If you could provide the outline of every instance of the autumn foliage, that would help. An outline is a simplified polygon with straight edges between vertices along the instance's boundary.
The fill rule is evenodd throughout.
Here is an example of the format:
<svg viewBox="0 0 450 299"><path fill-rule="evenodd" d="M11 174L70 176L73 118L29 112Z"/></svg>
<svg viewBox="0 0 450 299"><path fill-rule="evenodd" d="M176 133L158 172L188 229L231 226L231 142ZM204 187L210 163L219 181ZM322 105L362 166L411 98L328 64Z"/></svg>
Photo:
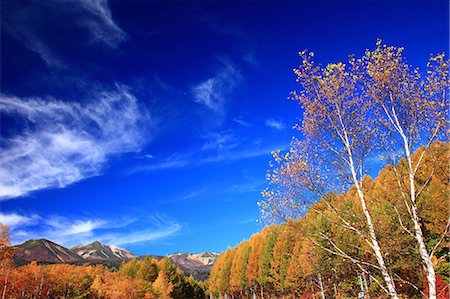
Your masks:
<svg viewBox="0 0 450 299"><path fill-rule="evenodd" d="M209 281L209 290L217 297L226 295L230 298L262 298L320 298L323 289L324 298L356 298L362 287L373 298L385 298L385 293L382 289L382 279L376 267L376 261L367 242L355 232L350 231L341 225L340 218L352 223L363 231L365 226L359 222L363 216L354 187L347 192L339 194L331 194L311 206L305 215L296 220L269 226L234 248L229 248L225 253L221 254L213 267ZM413 235L408 234L399 226L399 214L404 221L408 221L406 208L400 208L402 199L393 166L388 164L374 181L369 176L363 180L363 185L376 227L389 267L392 272L398 294L404 298L418 298L427 293L426 277L421 269L420 258L417 254ZM449 148L448 143L434 143L422 156L426 161L418 172L417 180L424 180L433 172L429 183L422 193L419 211L428 217L424 229L430 249L437 244L435 266L437 275L439 299L448 294L449 272L449 264L446 258L449 250L447 243L438 243L446 226L446 220L449 214L448 197L448 174ZM396 171L407 171L406 161L401 160L396 166ZM422 149L413 155L413 159L421 157ZM354 261L362 261L364 271ZM337 248L343 251L342 255L336 254ZM330 241L336 244L334 248Z"/></svg>
<svg viewBox="0 0 450 299"><path fill-rule="evenodd" d="M3 293L2 298L119 298L127 299L140 298L205 298L203 284L196 281L191 277L187 278L166 258L159 260L147 258L140 260L132 260L122 265L118 271L114 272L102 265L90 266L77 266L66 264L39 265L35 262L21 267L3 267L0 272L0 285Z"/></svg>

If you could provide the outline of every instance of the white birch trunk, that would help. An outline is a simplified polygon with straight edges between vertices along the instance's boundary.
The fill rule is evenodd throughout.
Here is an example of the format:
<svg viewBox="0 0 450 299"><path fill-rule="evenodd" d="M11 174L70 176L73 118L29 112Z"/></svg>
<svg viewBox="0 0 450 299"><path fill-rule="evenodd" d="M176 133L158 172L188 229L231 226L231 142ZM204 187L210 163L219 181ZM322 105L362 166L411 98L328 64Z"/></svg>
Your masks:
<svg viewBox="0 0 450 299"><path fill-rule="evenodd" d="M363 212L366 218L367 225L369 232L371 246L374 252L383 277L387 288L389 296L392 298L398 299L398 298L392 278L390 275L383 258L380 246L378 242L377 238L370 213L367 207L364 194L361 187L359 183L356 179L356 174L353 167L352 174L354 178L354 182L357 189L358 196L359 196L362 207Z"/></svg>
<svg viewBox="0 0 450 299"><path fill-rule="evenodd" d="M357 190L358 195L360 200L363 212L365 216L369 233L371 246L375 254L382 275L386 285L389 296L394 299L398 299L398 297L392 277L390 275L384 260L374 227L371 215L367 207L365 197L360 183L357 176L353 159L353 155L350 147L350 143L348 140L347 134L348 133L344 132L346 141L345 144L347 151L348 155L348 159L353 182Z"/></svg>
<svg viewBox="0 0 450 299"><path fill-rule="evenodd" d="M321 293L321 295L322 299L325 299L325 295L324 290L323 283L320 273L318 275L319 285Z"/></svg>
<svg viewBox="0 0 450 299"><path fill-rule="evenodd" d="M420 223L421 223L417 210L415 180L415 170L412 164L412 160L408 137L407 137L397 116L394 106L392 106L392 115L390 115L387 109L383 107L386 114L391 123L403 140L403 145L408 166L409 183L410 187L411 217L414 228L414 236L418 244L419 253L427 276L429 292L429 299L437 299L436 288L436 280L434 268L432 261L432 256L428 253L423 236L423 234ZM392 104L393 102L392 95L390 95ZM420 165L416 165L417 168Z"/></svg>
<svg viewBox="0 0 450 299"><path fill-rule="evenodd" d="M393 299L398 299L398 297L393 280L389 272L385 263L373 224L371 215L366 204L366 202L363 190L357 175L356 169L353 157L353 153L351 147L351 143L348 136L348 132L341 117L341 112L339 107L336 103L336 109L340 124L340 131L337 127L336 130L347 152L347 156L348 160L346 161L351 172L353 184L356 188L366 220L367 227L369 231L370 244L375 254L379 267L387 288L388 295Z"/></svg>
<svg viewBox="0 0 450 299"><path fill-rule="evenodd" d="M419 247L419 253L426 272L428 283L429 292L428 297L430 299L437 299L436 284L436 280L434 266L432 260L432 258L428 252L423 236L422 227L421 229L420 222L421 222L417 211L416 199L415 178L414 170L412 166L412 162L411 155L406 137L403 133L402 135L404 142L404 147L407 158L408 166L410 189L411 211L411 219L413 223L414 229L414 235Z"/></svg>

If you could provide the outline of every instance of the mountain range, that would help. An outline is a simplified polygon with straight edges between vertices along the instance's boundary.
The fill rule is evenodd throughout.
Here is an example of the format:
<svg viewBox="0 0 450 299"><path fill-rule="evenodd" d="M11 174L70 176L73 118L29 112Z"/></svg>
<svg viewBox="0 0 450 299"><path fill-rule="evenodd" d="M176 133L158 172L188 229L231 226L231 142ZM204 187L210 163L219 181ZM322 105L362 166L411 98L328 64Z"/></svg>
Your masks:
<svg viewBox="0 0 450 299"><path fill-rule="evenodd" d="M120 248L112 245L108 245L98 241L96 241L88 245L79 245L69 249L74 253L86 260L105 260L114 259L125 260L134 258L137 256L125 249Z"/></svg>
<svg viewBox="0 0 450 299"><path fill-rule="evenodd" d="M67 263L79 265L92 264L103 264L108 267L114 267L119 268L121 264L134 258L142 259L146 256L138 256L125 249L110 245L97 241L87 245L80 245L70 248L70 249L46 239L32 239L14 247L14 260L17 265L23 265L35 261L41 264L62 263ZM198 254L186 253L176 253L168 256L172 263L176 265L187 276L192 275L198 280L205 280L209 275L211 269L218 256L218 253L208 252L203 252ZM161 260L164 256L151 256Z"/></svg>

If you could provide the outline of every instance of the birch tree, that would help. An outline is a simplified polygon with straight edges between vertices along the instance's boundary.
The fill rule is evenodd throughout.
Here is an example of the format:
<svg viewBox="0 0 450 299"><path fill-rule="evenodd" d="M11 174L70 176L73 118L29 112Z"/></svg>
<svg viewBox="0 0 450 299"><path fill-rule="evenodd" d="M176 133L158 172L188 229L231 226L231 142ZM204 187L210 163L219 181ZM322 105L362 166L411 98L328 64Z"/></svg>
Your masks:
<svg viewBox="0 0 450 299"><path fill-rule="evenodd" d="M448 64L443 53L431 57L427 65L427 72L424 79L418 68L414 69L406 62L403 56L403 48L383 45L379 40L375 51L368 51L360 62L365 72L361 78L364 83L365 91L374 104L377 123L382 138L380 143L384 146L380 150L385 153L394 166L400 157L405 159L407 165L406 178L400 171L396 171L399 185L412 225L411 229L405 227L406 231L415 237L417 244L418 250L428 282L429 298L433 299L437 298L436 289L436 279L433 261L435 248L427 248L423 230L424 227L418 206L418 201L422 192L432 178L433 170L429 173L429 178L422 181L417 180L418 171L423 163L426 151L438 138L447 141L448 125L448 110L449 106L448 95L449 81ZM413 152L421 148L421 153L413 160ZM447 233L449 226L448 221L443 236Z"/></svg>
<svg viewBox="0 0 450 299"><path fill-rule="evenodd" d="M293 92L293 98L300 103L304 111L302 122L298 127L324 167L332 173L339 173L342 178L350 182L356 189L359 200L365 219L365 223L368 233L366 241L372 249L377 261L380 272L383 277L388 295L392 298L398 298L394 283L388 269L377 235L370 210L368 206L362 184L363 177L365 173L365 160L368 156L373 145L373 140L376 133L373 129L372 119L368 116L371 110L370 102L365 99L361 83L355 74L359 71L354 59L350 59L348 66L342 63L330 64L325 67L314 65L312 52L302 51L300 55L302 62L298 69L293 69L302 88L299 93Z"/></svg>

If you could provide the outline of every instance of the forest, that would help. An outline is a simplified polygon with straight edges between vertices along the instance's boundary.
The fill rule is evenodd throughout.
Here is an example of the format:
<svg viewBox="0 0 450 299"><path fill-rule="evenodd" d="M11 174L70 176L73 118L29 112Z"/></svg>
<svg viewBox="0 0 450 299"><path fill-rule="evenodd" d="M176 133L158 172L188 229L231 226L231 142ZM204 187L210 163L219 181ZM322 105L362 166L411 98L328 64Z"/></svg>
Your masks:
<svg viewBox="0 0 450 299"><path fill-rule="evenodd" d="M218 258L213 268L209 282L209 290L216 296L227 294L229 298L251 297L254 293L259 298L357 298L359 293L363 291L372 298L385 298L381 279L377 273L376 261L369 246L361 235L355 232L349 233L348 228L342 225L340 217L352 223L359 231L364 229L361 221L363 214L356 198L356 190L353 188L346 193L338 194L329 193L327 197L312 205L304 217L279 225L271 225L234 248L230 248ZM413 237L405 232L398 223L398 213L405 214L405 209L396 211L395 207L402 204L393 166L389 166L381 171L377 179L365 178L363 184L373 216L380 242L392 275L396 282L396 291L404 298L420 298L427 293L426 280L420 268L420 257L415 253L416 247ZM434 172L428 186L423 192L422 199L419 209L428 218L424 228L428 246L433 247L438 244L435 250L433 262L437 273L437 291L440 298L448 298L449 294L448 286L449 278L448 244L439 243L442 232L445 228L448 212L448 171L449 151L447 143L435 143L424 155L427 167L420 168L418 180L424 181L434 168ZM405 162L401 161L396 167L401 171L405 171ZM416 152L412 159L417 159L421 152Z"/></svg>

